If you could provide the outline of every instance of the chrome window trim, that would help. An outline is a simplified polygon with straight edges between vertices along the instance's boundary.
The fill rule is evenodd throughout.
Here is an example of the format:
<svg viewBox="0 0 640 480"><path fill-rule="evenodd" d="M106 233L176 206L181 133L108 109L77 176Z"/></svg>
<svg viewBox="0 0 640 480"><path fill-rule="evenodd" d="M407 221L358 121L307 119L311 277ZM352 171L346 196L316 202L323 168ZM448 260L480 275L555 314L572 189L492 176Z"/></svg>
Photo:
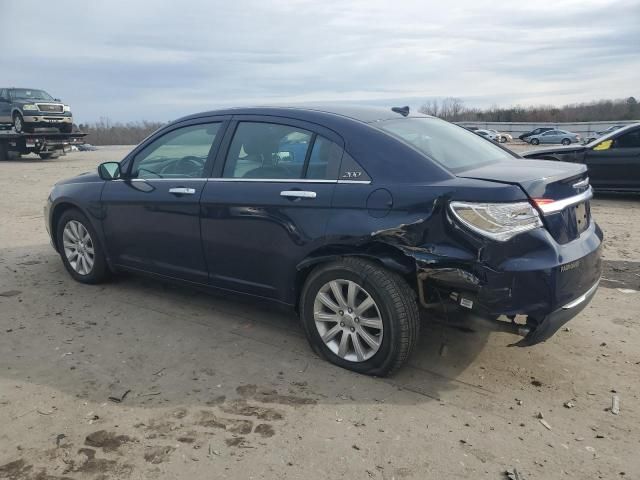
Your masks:
<svg viewBox="0 0 640 480"><path fill-rule="evenodd" d="M590 199L593 197L593 190L591 186L589 186L589 189L582 193L574 196L559 200L553 202L548 204L543 205L539 205L540 210L545 214L556 213L561 211L565 209L566 207L574 205Z"/></svg>
<svg viewBox="0 0 640 480"><path fill-rule="evenodd" d="M205 178L183 177L161 178L151 178L115 179L109 181L126 181L137 182L160 181L199 181L222 182L254 182L277 183L295 183L328 184L371 184L371 181L367 180L360 181L358 180L338 180L316 179L271 179L249 178L225 178L215 177Z"/></svg>

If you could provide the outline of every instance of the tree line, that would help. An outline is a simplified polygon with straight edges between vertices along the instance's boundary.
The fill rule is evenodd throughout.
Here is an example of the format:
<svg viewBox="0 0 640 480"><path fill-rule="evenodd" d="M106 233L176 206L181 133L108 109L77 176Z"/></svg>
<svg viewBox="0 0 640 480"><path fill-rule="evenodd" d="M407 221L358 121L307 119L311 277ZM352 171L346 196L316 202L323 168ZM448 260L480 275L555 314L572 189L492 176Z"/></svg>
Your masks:
<svg viewBox="0 0 640 480"><path fill-rule="evenodd" d="M570 104L559 107L551 105L500 107L496 105L487 108L467 107L460 98L449 97L440 101L432 100L425 102L419 109L420 113L431 115L451 121L506 122L552 122L550 123L601 121L640 120L640 106L634 97L629 97L625 99L603 100L582 103Z"/></svg>
<svg viewBox="0 0 640 480"><path fill-rule="evenodd" d="M123 123L119 122L112 123L108 118L102 118L96 122L78 125L79 130L88 134L86 138L86 142L96 145L134 145L139 143L156 130L165 124L161 122L144 121Z"/></svg>

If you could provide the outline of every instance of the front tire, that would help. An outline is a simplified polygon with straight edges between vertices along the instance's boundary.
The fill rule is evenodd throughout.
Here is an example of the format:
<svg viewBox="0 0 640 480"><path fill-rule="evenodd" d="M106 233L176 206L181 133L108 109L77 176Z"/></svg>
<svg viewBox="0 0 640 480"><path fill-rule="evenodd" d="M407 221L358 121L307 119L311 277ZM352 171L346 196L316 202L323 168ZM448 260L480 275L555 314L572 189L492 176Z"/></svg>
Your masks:
<svg viewBox="0 0 640 480"><path fill-rule="evenodd" d="M571 140L567 138L566 138L564 139L563 139L561 143L566 146L571 144Z"/></svg>
<svg viewBox="0 0 640 480"><path fill-rule="evenodd" d="M25 132L24 123L24 121L22 116L19 112L15 112L13 116L13 125L14 129L17 133L21 133Z"/></svg>
<svg viewBox="0 0 640 480"><path fill-rule="evenodd" d="M540 142L539 139L534 139L536 138L532 139L531 139L530 143L533 145L539 145Z"/></svg>
<svg viewBox="0 0 640 480"><path fill-rule="evenodd" d="M60 132L63 133L72 133L73 129L73 125L71 124L63 124L60 128Z"/></svg>
<svg viewBox="0 0 640 480"><path fill-rule="evenodd" d="M300 315L308 341L316 353L338 366L360 373L379 376L391 375L406 362L418 339L419 325L419 313L415 293L402 277L369 261L351 257L346 258L317 267L309 276L302 291L300 303Z"/></svg>
<svg viewBox="0 0 640 480"><path fill-rule="evenodd" d="M85 215L76 209L69 209L62 214L56 226L56 235L58 250L66 269L75 280L82 283L95 284L105 281L109 276L109 271L102 246L97 233Z"/></svg>

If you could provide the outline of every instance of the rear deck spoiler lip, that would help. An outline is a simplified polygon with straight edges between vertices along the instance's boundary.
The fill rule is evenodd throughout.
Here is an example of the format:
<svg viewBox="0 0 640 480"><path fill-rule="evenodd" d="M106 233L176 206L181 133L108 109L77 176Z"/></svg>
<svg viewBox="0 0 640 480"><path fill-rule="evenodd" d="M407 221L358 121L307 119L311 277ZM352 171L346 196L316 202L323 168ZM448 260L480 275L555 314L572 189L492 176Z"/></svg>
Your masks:
<svg viewBox="0 0 640 480"><path fill-rule="evenodd" d="M590 199L593 197L593 190L590 185L587 190L579 194L566 198L549 203L546 204L538 205L538 208L545 214L557 213L565 209L566 207L574 205Z"/></svg>

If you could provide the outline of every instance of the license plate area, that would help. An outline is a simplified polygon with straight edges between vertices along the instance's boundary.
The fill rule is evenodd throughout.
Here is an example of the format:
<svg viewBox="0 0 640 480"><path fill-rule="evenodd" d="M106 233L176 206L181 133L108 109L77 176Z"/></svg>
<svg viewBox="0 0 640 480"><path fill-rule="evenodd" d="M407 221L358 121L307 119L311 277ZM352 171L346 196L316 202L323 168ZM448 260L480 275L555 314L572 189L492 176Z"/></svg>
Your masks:
<svg viewBox="0 0 640 480"><path fill-rule="evenodd" d="M589 210L587 206L587 202L582 202L573 207L574 211L576 226L577 233L580 234L588 228L589 224Z"/></svg>

